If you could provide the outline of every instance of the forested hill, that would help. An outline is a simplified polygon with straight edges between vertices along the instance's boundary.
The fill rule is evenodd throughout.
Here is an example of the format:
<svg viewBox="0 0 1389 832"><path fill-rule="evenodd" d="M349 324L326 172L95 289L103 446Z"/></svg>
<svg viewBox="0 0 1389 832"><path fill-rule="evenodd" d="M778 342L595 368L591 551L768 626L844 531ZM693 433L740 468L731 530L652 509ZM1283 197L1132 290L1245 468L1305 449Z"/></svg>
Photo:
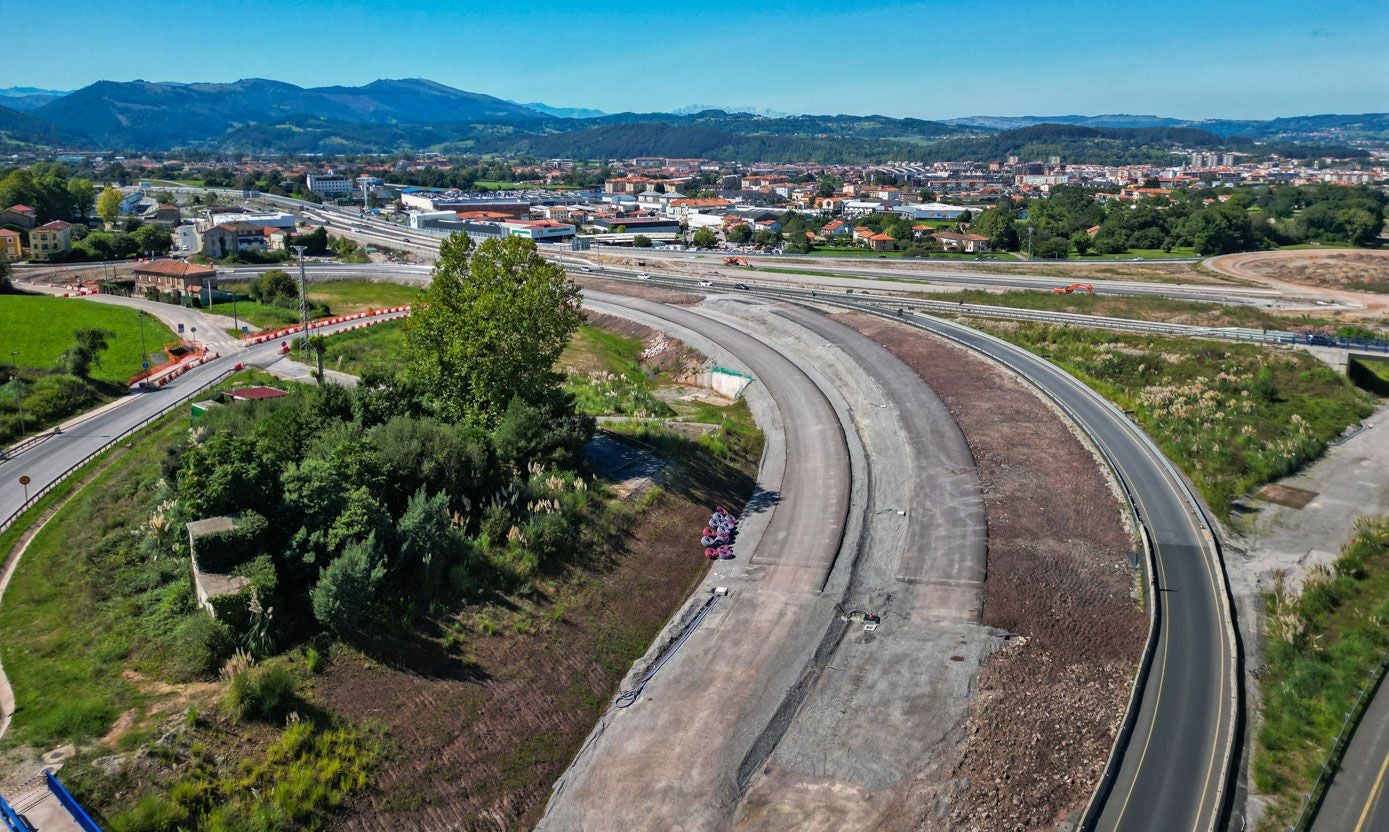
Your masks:
<svg viewBox="0 0 1389 832"><path fill-rule="evenodd" d="M390 152L410 150L511 153L570 158L622 158L636 156L704 157L727 161L850 163L974 160L1058 156L1068 163L1168 163L1177 151L1224 148L1269 153L1267 143L1252 148L1250 135L1265 143L1307 139L1330 143L1373 134L1385 125L1386 116L1310 116L1263 122L1177 122L1145 116L1093 117L1109 123L1054 123L1030 123L1017 129L997 129L1036 118L973 118L952 123L877 115L817 115L771 116L710 110L692 113L621 113L586 118L560 117L490 96L416 78L377 81L358 87L304 87L267 79L245 79L231 83L97 82L24 113L0 111L0 141L10 144L154 152L188 148L253 154ZM1292 155L1357 155L1320 147L1293 151Z"/></svg>

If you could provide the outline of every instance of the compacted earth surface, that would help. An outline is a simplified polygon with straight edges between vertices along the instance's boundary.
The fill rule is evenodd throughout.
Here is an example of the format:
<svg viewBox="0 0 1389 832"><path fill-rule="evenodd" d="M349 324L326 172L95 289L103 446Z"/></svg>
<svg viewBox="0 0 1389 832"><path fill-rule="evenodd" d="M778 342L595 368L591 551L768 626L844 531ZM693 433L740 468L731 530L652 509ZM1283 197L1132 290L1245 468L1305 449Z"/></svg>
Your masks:
<svg viewBox="0 0 1389 832"><path fill-rule="evenodd" d="M918 372L944 401L962 429L976 461L988 526L987 576L983 588L982 624L1019 635L985 661L980 674L961 752L948 781L922 782L946 808L941 819L922 809L917 817L903 818L903 827L979 830L1050 829L1076 815L1089 799L1102 771L1127 703L1147 628L1147 616L1135 594L1136 579L1130 565L1136 544L1116 493L1092 450L1079 440L1068 423L1026 383L986 359L919 331L853 312L834 317L876 339Z"/></svg>

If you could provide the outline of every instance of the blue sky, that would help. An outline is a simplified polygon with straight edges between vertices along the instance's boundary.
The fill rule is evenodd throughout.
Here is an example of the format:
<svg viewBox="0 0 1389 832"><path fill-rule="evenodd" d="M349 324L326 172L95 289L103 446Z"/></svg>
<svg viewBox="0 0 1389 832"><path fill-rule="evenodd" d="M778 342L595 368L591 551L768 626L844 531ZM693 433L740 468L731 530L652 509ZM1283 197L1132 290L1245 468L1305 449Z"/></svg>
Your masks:
<svg viewBox="0 0 1389 832"><path fill-rule="evenodd" d="M974 115L1137 113L1192 118L1257 118L1325 112L1389 111L1389 4L1384 0L1323 0L1315 4L1276 0L1111 0L925 0L845 4L784 0L779 3L533 0L523 3L458 0L249 0L209 5L167 0L122 3L65 0L58 16L68 23L55 31L50 14L7 14L0 44L0 86L76 88L98 79L127 80L224 81L261 76L307 86L363 83L382 77L421 77L506 98L617 111L652 111L701 102L816 113L869 113L934 118Z"/></svg>

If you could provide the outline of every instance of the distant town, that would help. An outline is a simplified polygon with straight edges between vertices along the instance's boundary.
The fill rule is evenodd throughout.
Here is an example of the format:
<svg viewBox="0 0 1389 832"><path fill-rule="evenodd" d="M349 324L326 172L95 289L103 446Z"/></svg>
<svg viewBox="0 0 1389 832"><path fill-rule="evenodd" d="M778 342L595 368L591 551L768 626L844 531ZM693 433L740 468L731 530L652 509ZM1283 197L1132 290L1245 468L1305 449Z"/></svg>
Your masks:
<svg viewBox="0 0 1389 832"><path fill-rule="evenodd" d="M555 158L530 162L418 153L383 159L185 159L174 156L55 155L41 174L115 189L105 216L93 212L97 186L67 187L74 200L65 210L34 192L36 178L22 167L0 181L0 251L13 260L101 260L121 250L81 245L86 227L147 224L171 231L125 247L127 256L174 254L221 260L283 251L302 219L291 212L255 210L201 190L233 189L245 196L276 195L349 206L431 236L463 232L475 239L515 236L587 250L590 246L689 247L744 253L872 253L897 256L1019 256L1051 259L1092 256L1198 256L1289 244L1373 242L1380 230L1383 200L1374 196L1389 184L1389 160L1382 155L1351 163L1254 158L1238 153L1194 151L1180 164L1097 165L1013 156L992 161L845 165L724 163L713 159L646 157L599 161ZM1205 234L1202 218L1232 203L1243 210L1235 234ZM1320 224L1303 209L1322 202L1362 202L1364 215L1336 215ZM1062 193L1070 196L1047 207L1030 221L1028 209Z"/></svg>

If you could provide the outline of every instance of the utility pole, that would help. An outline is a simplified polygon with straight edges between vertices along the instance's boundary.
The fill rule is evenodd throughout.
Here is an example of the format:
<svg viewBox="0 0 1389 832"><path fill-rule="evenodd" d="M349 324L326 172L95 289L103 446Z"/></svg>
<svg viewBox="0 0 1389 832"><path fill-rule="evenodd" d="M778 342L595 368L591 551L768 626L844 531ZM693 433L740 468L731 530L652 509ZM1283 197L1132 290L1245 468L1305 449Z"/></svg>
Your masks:
<svg viewBox="0 0 1389 832"><path fill-rule="evenodd" d="M300 245L291 246L297 254L299 269L301 295L300 300L302 334L306 350L308 346L308 339L309 335L308 328L309 323L308 318L307 284L303 256L306 246Z"/></svg>
<svg viewBox="0 0 1389 832"><path fill-rule="evenodd" d="M1029 261L1033 259L1033 241L1034 227L1029 224L1028 229L1028 259Z"/></svg>

